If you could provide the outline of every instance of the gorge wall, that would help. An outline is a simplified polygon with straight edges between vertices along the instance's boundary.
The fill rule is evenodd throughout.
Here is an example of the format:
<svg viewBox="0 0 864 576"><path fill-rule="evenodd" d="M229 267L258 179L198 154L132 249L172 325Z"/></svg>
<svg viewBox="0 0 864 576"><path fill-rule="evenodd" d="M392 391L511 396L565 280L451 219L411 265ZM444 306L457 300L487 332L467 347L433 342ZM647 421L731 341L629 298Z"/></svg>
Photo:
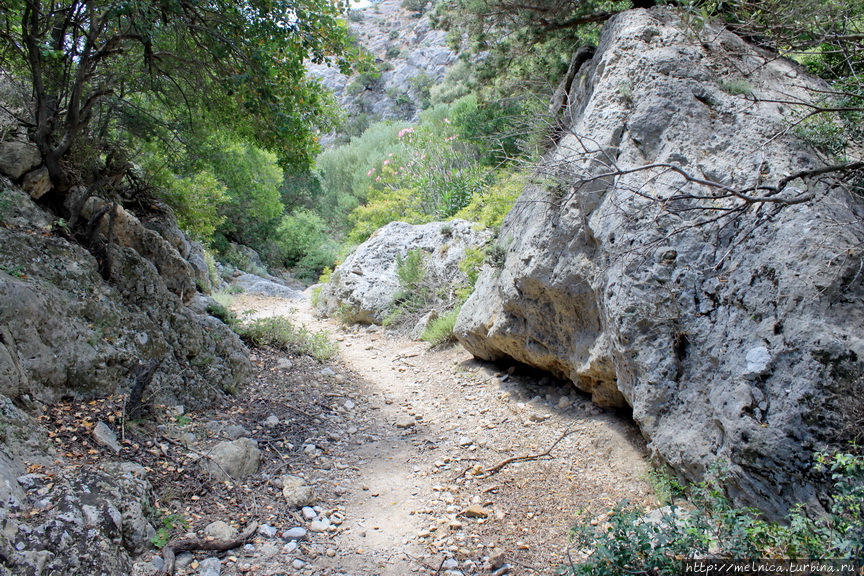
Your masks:
<svg viewBox="0 0 864 576"><path fill-rule="evenodd" d="M824 86L796 64L756 48L721 28L688 26L672 11L657 8L624 12L608 23L594 57L581 67L564 99L555 143L502 226L497 243L507 252L503 268L485 268L455 327L461 343L477 357L489 360L515 359L569 379L604 406L630 406L655 456L689 479L698 480L713 462L728 461L730 494L738 501L780 516L792 502L815 502L818 491L811 474L814 451L844 442L851 424L844 418L844 405L861 401L861 359L864 355L862 274L864 223L861 202L847 191L842 178L795 179L782 191L770 189L787 176L824 165L820 154L806 142L806 126L795 126L810 109L794 103L813 103ZM771 197L765 202L749 202L729 191L758 187L754 195ZM777 198L796 201L812 196L808 202L786 205Z"/></svg>

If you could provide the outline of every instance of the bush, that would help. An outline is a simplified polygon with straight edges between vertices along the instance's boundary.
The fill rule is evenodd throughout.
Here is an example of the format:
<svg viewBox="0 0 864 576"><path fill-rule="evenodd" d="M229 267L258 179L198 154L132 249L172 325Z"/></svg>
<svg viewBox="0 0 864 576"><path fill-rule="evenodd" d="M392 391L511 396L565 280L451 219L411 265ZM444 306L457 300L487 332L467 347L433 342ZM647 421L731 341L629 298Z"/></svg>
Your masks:
<svg viewBox="0 0 864 576"><path fill-rule="evenodd" d="M283 216L277 229L274 241L276 254L280 263L285 266L293 266L309 254L312 250L326 240L326 222L317 214L304 208Z"/></svg>
<svg viewBox="0 0 864 576"><path fill-rule="evenodd" d="M456 337L454 331L455 324L461 307L457 307L444 315L430 321L422 335L422 339L430 343L435 346L456 342Z"/></svg>
<svg viewBox="0 0 864 576"><path fill-rule="evenodd" d="M691 488L687 508L672 504L662 509L660 518L648 519L644 510L624 502L612 509L601 524L593 527L591 518L584 516L573 530L575 549L588 553L587 559L562 569L563 576L589 575L604 576L633 574L680 575L682 560L696 558L787 558L795 560L813 558L860 558L864 551L864 457L847 454L817 455L817 469L830 475L833 486L832 504L828 516L814 519L807 516L802 506L794 507L784 524L762 520L759 510L738 507L729 501L722 488L724 477L715 470L707 480Z"/></svg>
<svg viewBox="0 0 864 576"><path fill-rule="evenodd" d="M472 196L471 201L454 216L458 218L476 222L488 228L496 228L500 227L504 219L516 202L526 183L526 176L522 173L504 170L494 173L489 185Z"/></svg>
<svg viewBox="0 0 864 576"><path fill-rule="evenodd" d="M289 352L311 356L320 362L330 359L337 353L337 346L330 341L326 331L310 332L304 325L297 329L291 321L284 317L272 317L261 319L257 319L247 324L238 326L235 330L244 340L256 347L270 346L282 349Z"/></svg>

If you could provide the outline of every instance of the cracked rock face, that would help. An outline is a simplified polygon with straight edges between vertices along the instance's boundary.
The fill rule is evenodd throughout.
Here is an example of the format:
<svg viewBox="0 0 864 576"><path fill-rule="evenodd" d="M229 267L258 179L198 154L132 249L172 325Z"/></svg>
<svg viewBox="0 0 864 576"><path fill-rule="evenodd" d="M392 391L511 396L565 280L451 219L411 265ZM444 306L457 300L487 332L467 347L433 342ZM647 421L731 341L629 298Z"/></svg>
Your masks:
<svg viewBox="0 0 864 576"><path fill-rule="evenodd" d="M690 480L698 480L714 461L728 461L730 493L738 502L755 505L776 517L795 501L813 502L819 492L810 474L814 451L843 441L843 407L861 370L864 291L858 269L862 260L862 205L835 181L795 180L779 196L815 195L812 201L794 205L765 204L747 208L735 197L702 201L680 197L718 195L718 190L686 180L673 166L692 177L742 189L758 184L774 185L785 176L822 165L818 154L788 128L804 110L778 101L813 100L821 85L795 64L749 46L733 34L708 26L698 38L670 10L630 10L609 22L593 59L584 65L572 83L556 148L547 156L502 227L498 242L506 254L502 268L485 268L455 327L461 342L474 355L487 360L515 359L569 379L604 406L629 405L654 454ZM695 209L701 202L714 210Z"/></svg>
<svg viewBox="0 0 864 576"><path fill-rule="evenodd" d="M111 272L108 282L100 275L100 262L80 246L49 232L53 218L35 205L24 192L1 180L8 203L0 236L0 392L14 398L27 395L50 403L66 393L94 397L112 394L127 387L137 362L155 358L163 360L152 384L158 402L193 407L207 405L223 391L233 391L248 379L251 369L247 351L239 339L225 324L210 315L198 313L184 303L195 294L195 270L181 255L191 249L169 234L150 230L133 215L121 208L116 213L115 242L106 248L110 252ZM86 210L95 210L100 200L91 197ZM171 222L176 235L183 236Z"/></svg>

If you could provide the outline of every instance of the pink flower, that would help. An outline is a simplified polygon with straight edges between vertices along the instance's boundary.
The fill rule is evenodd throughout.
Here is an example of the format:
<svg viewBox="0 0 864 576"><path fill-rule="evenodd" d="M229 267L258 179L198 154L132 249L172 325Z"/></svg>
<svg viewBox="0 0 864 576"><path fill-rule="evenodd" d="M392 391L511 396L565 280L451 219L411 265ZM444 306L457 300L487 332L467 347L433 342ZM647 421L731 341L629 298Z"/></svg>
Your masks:
<svg viewBox="0 0 864 576"><path fill-rule="evenodd" d="M370 169L367 173L367 177L371 177L374 172L374 169Z"/></svg>
<svg viewBox="0 0 864 576"><path fill-rule="evenodd" d="M383 166L386 166L390 164L390 160L386 160L383 162Z"/></svg>
<svg viewBox="0 0 864 576"><path fill-rule="evenodd" d="M443 120L444 123L449 124L450 124L450 122L449 118L446 118L446 116Z"/></svg>
<svg viewBox="0 0 864 576"><path fill-rule="evenodd" d="M398 134L398 138L400 138L400 139L409 134L413 134L414 133L414 129L409 127L409 128L402 129Z"/></svg>
<svg viewBox="0 0 864 576"><path fill-rule="evenodd" d="M380 182L381 178L380 176L377 176L375 180L376 182Z"/></svg>

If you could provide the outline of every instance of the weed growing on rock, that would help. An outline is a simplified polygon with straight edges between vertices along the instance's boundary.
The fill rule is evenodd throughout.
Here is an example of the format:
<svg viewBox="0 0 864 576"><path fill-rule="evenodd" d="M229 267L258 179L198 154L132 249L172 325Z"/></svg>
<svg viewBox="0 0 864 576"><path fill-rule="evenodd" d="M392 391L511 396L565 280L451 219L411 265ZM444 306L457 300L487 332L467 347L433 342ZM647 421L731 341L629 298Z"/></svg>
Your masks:
<svg viewBox="0 0 864 576"><path fill-rule="evenodd" d="M171 539L180 528L184 529L188 528L188 523L185 518L178 514L167 514L161 518L162 526L157 530L155 535L150 540L151 544L157 549L162 549Z"/></svg>
<svg viewBox="0 0 864 576"><path fill-rule="evenodd" d="M422 335L422 339L430 343L434 346L455 342L456 338L454 331L455 324L461 308L461 306L454 309L442 316L431 320Z"/></svg>
<svg viewBox="0 0 864 576"><path fill-rule="evenodd" d="M584 561L561 568L561 576L639 574L672 575L681 573L681 560L697 558L785 558L794 559L821 558L857 558L864 554L864 457L843 453L830 456L818 454L816 470L829 476L834 487L827 516L814 518L805 513L803 506L794 507L784 523L765 521L757 509L737 507L726 497L722 487L723 475L714 471L710 478L690 489L689 500L683 507L672 503L651 513L625 502L617 504L598 524L596 519L583 516L573 530L574 549L585 555Z"/></svg>
<svg viewBox="0 0 864 576"><path fill-rule="evenodd" d="M271 346L293 353L307 355L321 362L325 361L333 357L337 351L336 345L330 340L325 331L311 332L304 326L296 327L288 318L278 316L267 318L257 319L249 323L238 326L235 330L245 341L256 347Z"/></svg>
<svg viewBox="0 0 864 576"><path fill-rule="evenodd" d="M722 81L720 83L720 88L724 91L731 95L738 96L750 96L753 92L753 87L751 83L744 79L732 79L734 80Z"/></svg>

